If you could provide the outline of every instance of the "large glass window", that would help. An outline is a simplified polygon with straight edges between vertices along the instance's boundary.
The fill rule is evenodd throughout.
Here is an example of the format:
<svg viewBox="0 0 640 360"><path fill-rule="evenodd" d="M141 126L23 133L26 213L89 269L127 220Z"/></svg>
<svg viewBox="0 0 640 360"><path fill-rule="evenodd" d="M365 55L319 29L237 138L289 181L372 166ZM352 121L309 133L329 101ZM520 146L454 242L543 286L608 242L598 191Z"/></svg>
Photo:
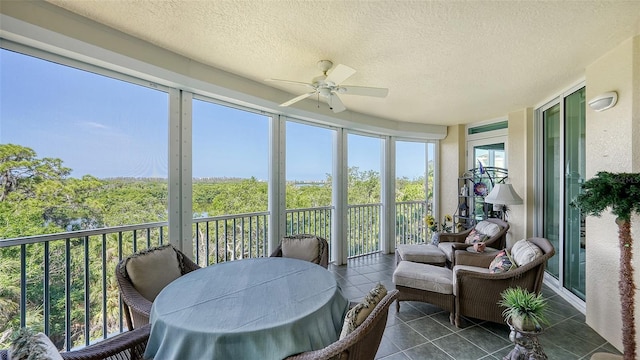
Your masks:
<svg viewBox="0 0 640 360"><path fill-rule="evenodd" d="M3 211L11 213L11 221L0 224L0 238L6 238L167 220L168 93L77 69L6 50L0 50L1 77L0 140L2 147L3 179Z"/></svg>
<svg viewBox="0 0 640 360"><path fill-rule="evenodd" d="M192 140L192 204L194 223L196 259L202 263L209 264L225 261L266 255L268 195L269 151L269 116L201 100L193 100Z"/></svg>
<svg viewBox="0 0 640 360"><path fill-rule="evenodd" d="M396 194L395 198L396 230L396 244L423 243L426 237L425 216L432 211L432 198L427 196L427 192L432 196L433 188L433 162L427 163L427 158L433 160L433 144L420 142L396 141ZM427 165L430 171L427 177Z"/></svg>
<svg viewBox="0 0 640 360"><path fill-rule="evenodd" d="M157 224L168 219L167 202L169 93L156 87L141 86L136 80L125 81L2 49L0 57L0 239L69 232L119 226L118 230L106 231L104 235L83 234L68 238L61 236L33 244L1 248L0 295L0 334L27 325L46 332L58 348L69 348L122 329L118 292L114 276L119 259L140 249L161 243L166 225ZM0 348L4 346L8 338L0 335ZM149 227L132 225L157 223ZM97 69L102 75L113 73Z"/></svg>
<svg viewBox="0 0 640 360"><path fill-rule="evenodd" d="M331 234L332 176L333 159L332 154L334 130L287 120L286 127L286 195L287 213L286 230L287 234L294 234L309 233L319 235L330 241Z"/></svg>
<svg viewBox="0 0 640 360"><path fill-rule="evenodd" d="M362 255L379 251L380 247L381 194L381 179L380 175L382 142L380 138L349 134L348 139L348 248L349 256Z"/></svg>

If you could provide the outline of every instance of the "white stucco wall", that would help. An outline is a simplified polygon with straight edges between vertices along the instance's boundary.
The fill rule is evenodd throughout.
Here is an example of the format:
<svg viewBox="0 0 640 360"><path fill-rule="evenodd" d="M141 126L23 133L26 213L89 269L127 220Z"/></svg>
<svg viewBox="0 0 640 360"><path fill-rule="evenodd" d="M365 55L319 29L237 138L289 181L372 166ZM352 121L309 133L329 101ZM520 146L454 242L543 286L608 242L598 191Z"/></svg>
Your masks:
<svg viewBox="0 0 640 360"><path fill-rule="evenodd" d="M533 231L534 209L535 204L533 174L534 167L533 160L533 153L536 149L533 145L534 134L533 121L533 112L532 108L527 108L521 110L509 113L508 118L508 127L509 131L508 136L507 149L509 176L509 181L512 185L515 191L523 198L523 205L511 205L508 221L511 227L507 238L508 246L518 240L532 236Z"/></svg>
<svg viewBox="0 0 640 360"><path fill-rule="evenodd" d="M440 206L439 213L443 216L446 214L453 214L457 208L459 191L458 182L458 178L465 170L465 125L449 126L447 132L447 137L440 141L440 172L439 176L440 186Z"/></svg>
<svg viewBox="0 0 640 360"><path fill-rule="evenodd" d="M587 180L599 171L622 172L640 172L640 166L640 42L640 35L621 44L586 68L586 100L608 91L617 91L619 96L617 106L601 112L596 112L587 107L586 120L586 163ZM617 229L614 216L606 212L602 217L588 217L586 223L586 309L586 322L609 342L622 351L621 331L622 325L619 300L617 279L619 272L619 249L617 237ZM636 243L633 254L636 271L635 276L636 287L640 279L638 266L640 233L640 222L636 216L632 223L632 235ZM636 295L635 303L636 315L640 309L639 296ZM640 323L640 317L636 316L636 329ZM640 337L635 341L640 344Z"/></svg>

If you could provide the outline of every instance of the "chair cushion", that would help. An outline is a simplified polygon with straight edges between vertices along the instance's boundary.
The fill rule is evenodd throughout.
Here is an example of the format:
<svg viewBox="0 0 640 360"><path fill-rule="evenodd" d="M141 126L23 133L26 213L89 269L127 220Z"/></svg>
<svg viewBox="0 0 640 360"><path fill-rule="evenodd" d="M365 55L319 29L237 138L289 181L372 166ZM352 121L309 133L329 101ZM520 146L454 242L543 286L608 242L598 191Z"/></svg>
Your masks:
<svg viewBox="0 0 640 360"><path fill-rule="evenodd" d="M478 223L474 228L476 231L489 237L489 238L494 236L500 232L501 231L501 227L499 225L489 221L485 221L483 220Z"/></svg>
<svg viewBox="0 0 640 360"><path fill-rule="evenodd" d="M512 258L517 266L523 266L536 259L543 256L543 252L538 246L527 240L523 239L515 243L511 249L511 254Z"/></svg>
<svg viewBox="0 0 640 360"><path fill-rule="evenodd" d="M478 242L482 242L489 238L488 237L488 236L480 232L475 229L473 229L467 236L465 240L466 245L467 244L473 244Z"/></svg>
<svg viewBox="0 0 640 360"><path fill-rule="evenodd" d="M449 261L452 261L454 256L455 250L454 246L460 243L452 242L442 242L438 244L438 247Z"/></svg>
<svg viewBox="0 0 640 360"><path fill-rule="evenodd" d="M444 264L446 260L445 254L437 246L430 244L403 244L398 246L396 250L402 260L415 262L429 264Z"/></svg>
<svg viewBox="0 0 640 360"><path fill-rule="evenodd" d="M372 288L361 303L359 303L348 311L345 318L340 336L341 340L363 323L380 301L386 296L387 292L386 288L381 283Z"/></svg>
<svg viewBox="0 0 640 360"><path fill-rule="evenodd" d="M8 358L16 360L36 359L59 360L63 360L56 347L46 335L41 332L36 334L31 329L23 328L13 340L9 349Z"/></svg>
<svg viewBox="0 0 640 360"><path fill-rule="evenodd" d="M176 252L170 245L160 247L152 248L133 255L127 259L126 266L127 273L133 285L139 293L149 301L153 301L160 291L168 284L182 275Z"/></svg>
<svg viewBox="0 0 640 360"><path fill-rule="evenodd" d="M512 270L516 267L509 253L506 249L500 250L489 266L489 273L501 273Z"/></svg>
<svg viewBox="0 0 640 360"><path fill-rule="evenodd" d="M321 247L320 240L314 236L307 236L303 237L299 236L291 236L289 237L284 237L281 244L283 257L292 258L309 261L318 264L320 261L320 253Z"/></svg>
<svg viewBox="0 0 640 360"><path fill-rule="evenodd" d="M457 297L457 274L460 270L464 270L469 271L480 273L489 273L489 269L487 268L473 266L467 265L455 265L453 269L453 278L452 282L453 288L453 295Z"/></svg>
<svg viewBox="0 0 640 360"><path fill-rule="evenodd" d="M396 268L393 274L393 281L396 285L428 291L444 294L452 294L452 270L437 266L417 263L406 261L401 261Z"/></svg>

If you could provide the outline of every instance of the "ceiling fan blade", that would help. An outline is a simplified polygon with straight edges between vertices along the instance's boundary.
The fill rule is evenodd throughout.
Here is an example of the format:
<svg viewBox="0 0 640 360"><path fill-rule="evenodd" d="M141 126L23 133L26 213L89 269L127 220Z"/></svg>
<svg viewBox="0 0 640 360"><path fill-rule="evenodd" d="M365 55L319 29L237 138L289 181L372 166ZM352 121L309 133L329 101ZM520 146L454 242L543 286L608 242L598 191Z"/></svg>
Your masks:
<svg viewBox="0 0 640 360"><path fill-rule="evenodd" d="M279 106L284 107L289 106L310 96L316 93L316 91L312 91L312 92L307 93L296 97L286 102L279 105Z"/></svg>
<svg viewBox="0 0 640 360"><path fill-rule="evenodd" d="M346 108L342 101L340 99L336 94L331 94L328 99L328 101L330 108L334 113L338 113L343 111L347 109Z"/></svg>
<svg viewBox="0 0 640 360"><path fill-rule="evenodd" d="M356 70L345 65L339 64L330 72L325 80L327 82L331 82L337 85L339 84L354 74Z"/></svg>
<svg viewBox="0 0 640 360"><path fill-rule="evenodd" d="M367 96L380 97L382 98L388 96L388 89L386 88L364 87L360 86L340 86L336 91L341 94L354 95Z"/></svg>
<svg viewBox="0 0 640 360"><path fill-rule="evenodd" d="M309 83L295 81L278 79L265 79L265 81L270 82L278 82L290 84L295 85L300 85L305 86L310 88L315 89L313 85Z"/></svg>

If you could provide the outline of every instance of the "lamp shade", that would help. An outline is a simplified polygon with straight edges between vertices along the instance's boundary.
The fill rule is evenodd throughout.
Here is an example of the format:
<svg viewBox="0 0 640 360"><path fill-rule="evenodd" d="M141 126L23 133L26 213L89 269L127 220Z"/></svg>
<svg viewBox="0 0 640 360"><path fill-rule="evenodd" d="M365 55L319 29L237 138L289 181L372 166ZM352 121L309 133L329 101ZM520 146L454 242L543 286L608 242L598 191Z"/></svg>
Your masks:
<svg viewBox="0 0 640 360"><path fill-rule="evenodd" d="M494 204L511 205L515 205L522 204L523 202L522 198L516 193L511 184L496 184L489 194L485 197L484 202Z"/></svg>

